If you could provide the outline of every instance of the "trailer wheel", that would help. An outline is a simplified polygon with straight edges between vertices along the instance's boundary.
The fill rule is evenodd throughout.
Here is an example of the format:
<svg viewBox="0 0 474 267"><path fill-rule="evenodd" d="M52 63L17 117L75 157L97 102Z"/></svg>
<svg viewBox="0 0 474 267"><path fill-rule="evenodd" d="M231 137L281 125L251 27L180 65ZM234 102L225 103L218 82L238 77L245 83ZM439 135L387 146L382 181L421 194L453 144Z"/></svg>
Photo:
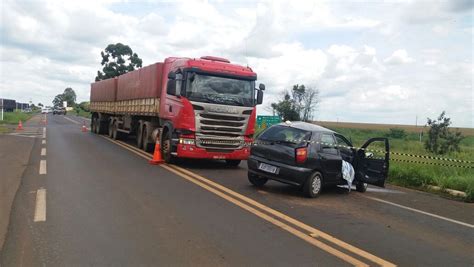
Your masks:
<svg viewBox="0 0 474 267"><path fill-rule="evenodd" d="M142 149L143 145L143 126L144 126L141 120L139 123L138 130L136 135L137 143L137 147L140 149Z"/></svg>
<svg viewBox="0 0 474 267"><path fill-rule="evenodd" d="M114 120L112 119L111 118L108 126L108 136L111 138L113 138L113 132Z"/></svg>
<svg viewBox="0 0 474 267"><path fill-rule="evenodd" d="M143 150L146 152L150 152L152 151L154 147L153 148L154 143L150 142L151 131L151 127L146 125L144 125L143 130L143 138L142 136L143 142Z"/></svg>
<svg viewBox="0 0 474 267"><path fill-rule="evenodd" d="M120 139L121 134L122 133L118 131L118 123L116 120L113 124L112 131L112 137L115 141L116 140Z"/></svg>
<svg viewBox="0 0 474 267"><path fill-rule="evenodd" d="M91 130L92 133L96 133L96 117L92 117L90 126Z"/></svg>

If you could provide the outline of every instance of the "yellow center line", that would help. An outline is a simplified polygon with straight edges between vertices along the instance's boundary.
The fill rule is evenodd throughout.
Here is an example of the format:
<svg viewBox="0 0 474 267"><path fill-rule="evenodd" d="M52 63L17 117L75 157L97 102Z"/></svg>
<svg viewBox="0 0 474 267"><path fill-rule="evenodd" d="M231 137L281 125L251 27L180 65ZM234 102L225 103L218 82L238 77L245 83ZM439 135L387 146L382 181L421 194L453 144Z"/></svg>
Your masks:
<svg viewBox="0 0 474 267"><path fill-rule="evenodd" d="M327 252L356 266L367 266L366 264L346 254L315 239L316 238L322 238L344 249L382 266L396 266L396 265L338 239L315 228L305 224L284 214L262 204L254 200L242 195L223 186L188 170L174 165L162 164L160 166L197 185L217 195L242 208L271 223L285 230L317 247ZM106 137L102 137L126 149L139 156L149 160L152 158L151 155L123 142L110 139ZM265 214L258 210L248 205L249 204L293 225L308 232L308 235L285 223ZM239 199L247 203L240 202Z"/></svg>

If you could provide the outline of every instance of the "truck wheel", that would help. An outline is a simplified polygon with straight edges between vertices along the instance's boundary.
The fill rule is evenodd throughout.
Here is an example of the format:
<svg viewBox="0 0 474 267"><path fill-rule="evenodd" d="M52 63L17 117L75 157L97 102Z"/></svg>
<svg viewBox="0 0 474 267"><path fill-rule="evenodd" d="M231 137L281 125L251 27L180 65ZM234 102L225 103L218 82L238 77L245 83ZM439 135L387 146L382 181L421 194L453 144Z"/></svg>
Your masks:
<svg viewBox="0 0 474 267"><path fill-rule="evenodd" d="M140 149L142 149L143 145L143 125L140 121L139 126L137 132L136 138L137 140L137 147Z"/></svg>
<svg viewBox="0 0 474 267"><path fill-rule="evenodd" d="M367 188L368 188L368 184L367 183L357 182L356 185L356 191L363 193L366 192Z"/></svg>
<svg viewBox="0 0 474 267"><path fill-rule="evenodd" d="M100 134L100 120L97 118L95 118L94 123L94 133L99 134Z"/></svg>
<svg viewBox="0 0 474 267"><path fill-rule="evenodd" d="M173 155L171 155L172 149L171 132L169 131L167 131L165 135L162 137L161 148L162 152L162 156L166 163L172 163L176 160L175 159Z"/></svg>
<svg viewBox="0 0 474 267"><path fill-rule="evenodd" d="M319 172L314 172L307 180L303 187L303 190L306 196L310 198L315 198L319 196L321 192L323 179L322 174Z"/></svg>
<svg viewBox="0 0 474 267"><path fill-rule="evenodd" d="M90 126L91 130L92 133L96 133L96 128L95 130L96 126L96 119L94 116L91 121L91 122Z"/></svg>
<svg viewBox="0 0 474 267"><path fill-rule="evenodd" d="M142 139L143 145L143 150L146 152L150 152L152 151L154 147L154 143L150 142L151 130L151 128L149 127L144 126L142 131L143 131Z"/></svg>
<svg viewBox="0 0 474 267"><path fill-rule="evenodd" d="M248 179L251 184L257 187L261 187L266 184L266 183L268 180L267 178L263 178L258 176L259 175L253 174L255 173L248 172Z"/></svg>
<svg viewBox="0 0 474 267"><path fill-rule="evenodd" d="M121 133L117 130L118 128L118 124L116 120L113 124L112 131L112 137L115 141L116 140L120 139L120 135Z"/></svg>
<svg viewBox="0 0 474 267"><path fill-rule="evenodd" d="M114 125L114 121L111 119L108 126L108 136L111 138L113 138L113 131Z"/></svg>
<svg viewBox="0 0 474 267"><path fill-rule="evenodd" d="M241 162L241 160L226 160L226 164L227 166L231 166L235 167L239 165Z"/></svg>

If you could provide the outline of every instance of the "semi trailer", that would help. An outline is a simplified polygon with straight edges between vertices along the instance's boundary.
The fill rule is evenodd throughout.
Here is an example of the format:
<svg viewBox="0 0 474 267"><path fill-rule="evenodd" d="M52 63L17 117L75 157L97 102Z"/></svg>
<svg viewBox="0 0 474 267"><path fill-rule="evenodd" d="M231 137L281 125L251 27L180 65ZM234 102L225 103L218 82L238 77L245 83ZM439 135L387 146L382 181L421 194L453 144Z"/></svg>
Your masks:
<svg viewBox="0 0 474 267"><path fill-rule="evenodd" d="M150 152L158 140L161 145L161 152L165 161L169 163L178 158L223 159L229 165L238 165L240 161L248 158L256 124L256 105L262 103L265 87L262 83L256 88L255 86L257 75L251 68L233 64L227 59L209 56L199 58L188 58L170 57L165 60L124 74L117 77L92 83L90 95L91 131L97 134L106 134L115 139L133 137L138 148Z"/></svg>

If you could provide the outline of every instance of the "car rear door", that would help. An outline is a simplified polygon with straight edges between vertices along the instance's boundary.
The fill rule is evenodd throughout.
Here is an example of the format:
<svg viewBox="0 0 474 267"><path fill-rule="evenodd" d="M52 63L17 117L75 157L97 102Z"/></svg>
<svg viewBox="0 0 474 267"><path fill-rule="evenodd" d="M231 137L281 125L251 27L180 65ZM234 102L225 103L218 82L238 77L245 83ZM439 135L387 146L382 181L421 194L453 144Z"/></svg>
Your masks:
<svg viewBox="0 0 474 267"><path fill-rule="evenodd" d="M341 178L342 162L342 158L339 151L336 147L336 142L334 137L332 133L328 132L321 132L320 135L320 142L321 142L319 151L318 155L321 162L322 170L326 180L326 182L335 182Z"/></svg>
<svg viewBox="0 0 474 267"><path fill-rule="evenodd" d="M389 165L389 142L387 138L371 138L357 151L355 169L356 177L359 181L377 186L384 187L385 181L388 175Z"/></svg>

